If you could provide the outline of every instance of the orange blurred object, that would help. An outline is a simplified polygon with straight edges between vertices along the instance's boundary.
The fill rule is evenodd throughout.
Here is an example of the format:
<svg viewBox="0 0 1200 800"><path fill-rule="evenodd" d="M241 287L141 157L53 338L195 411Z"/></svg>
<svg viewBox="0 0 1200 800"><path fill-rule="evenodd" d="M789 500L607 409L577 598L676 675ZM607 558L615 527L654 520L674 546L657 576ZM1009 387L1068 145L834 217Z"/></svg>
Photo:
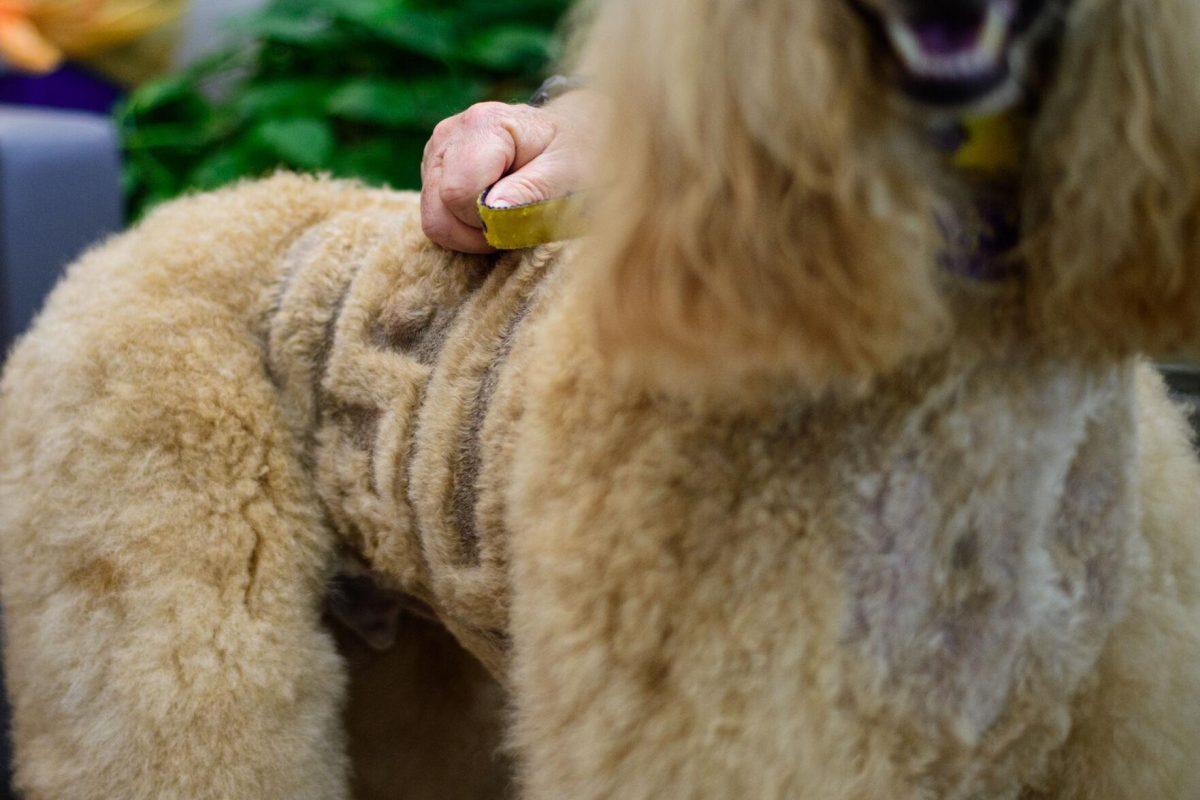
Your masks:
<svg viewBox="0 0 1200 800"><path fill-rule="evenodd" d="M64 58L91 58L110 49L132 42L179 17L185 0L0 0L0 58L15 69L40 74L54 71Z"/></svg>

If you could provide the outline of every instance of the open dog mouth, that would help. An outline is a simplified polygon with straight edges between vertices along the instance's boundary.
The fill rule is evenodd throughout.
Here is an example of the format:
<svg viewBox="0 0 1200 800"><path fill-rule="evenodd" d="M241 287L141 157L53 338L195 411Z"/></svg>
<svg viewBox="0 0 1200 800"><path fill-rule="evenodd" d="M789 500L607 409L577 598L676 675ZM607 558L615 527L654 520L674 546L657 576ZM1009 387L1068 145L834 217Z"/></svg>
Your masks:
<svg viewBox="0 0 1200 800"><path fill-rule="evenodd" d="M1045 4L1040 0L983 0L979 2L909 3L893 10L874 8L867 11L894 54L902 70L904 89L915 99L939 105L969 105L983 100L1011 85L1021 67L1021 40Z"/></svg>

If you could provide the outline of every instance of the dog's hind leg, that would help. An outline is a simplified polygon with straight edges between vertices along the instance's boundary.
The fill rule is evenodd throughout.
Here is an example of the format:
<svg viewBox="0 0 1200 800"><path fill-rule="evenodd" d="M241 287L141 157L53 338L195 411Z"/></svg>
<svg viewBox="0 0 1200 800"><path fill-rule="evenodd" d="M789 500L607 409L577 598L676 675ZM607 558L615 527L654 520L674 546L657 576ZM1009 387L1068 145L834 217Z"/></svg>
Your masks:
<svg viewBox="0 0 1200 800"><path fill-rule="evenodd" d="M90 257L58 292L49 309L10 361L0 397L0 550L5 610L5 658L13 704L17 784L28 800L336 800L347 796L341 711L343 667L320 619L320 604L333 545L262 362L262 347L235 299L254 289L273 247L261 228L282 229L268 203L301 205L278 183L257 191L254 206L245 195L221 195L191 201ZM162 265L172 258L181 266L169 274Z"/></svg>
<svg viewBox="0 0 1200 800"><path fill-rule="evenodd" d="M1189 445L1190 432L1181 412L1168 399L1161 379L1144 367L1138 385L1142 520L1148 570L1145 581L1131 588L1127 616L1114 632L1099 663L1096 680L1077 701L1072 735L1055 760L1048 785L1025 796L1033 800L1129 800L1136 798L1191 800L1200 797L1200 467Z"/></svg>

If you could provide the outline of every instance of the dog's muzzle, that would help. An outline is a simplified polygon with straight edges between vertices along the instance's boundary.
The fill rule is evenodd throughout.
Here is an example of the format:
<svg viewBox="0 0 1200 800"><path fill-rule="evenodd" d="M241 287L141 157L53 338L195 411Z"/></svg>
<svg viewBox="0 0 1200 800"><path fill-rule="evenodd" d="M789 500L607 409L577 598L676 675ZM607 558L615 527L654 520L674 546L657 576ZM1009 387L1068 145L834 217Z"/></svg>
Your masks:
<svg viewBox="0 0 1200 800"><path fill-rule="evenodd" d="M1047 10L1050 0L858 0L857 5L890 48L901 69L904 90L915 99L938 105L970 105L995 94L1018 79L1025 66L1024 40Z"/></svg>

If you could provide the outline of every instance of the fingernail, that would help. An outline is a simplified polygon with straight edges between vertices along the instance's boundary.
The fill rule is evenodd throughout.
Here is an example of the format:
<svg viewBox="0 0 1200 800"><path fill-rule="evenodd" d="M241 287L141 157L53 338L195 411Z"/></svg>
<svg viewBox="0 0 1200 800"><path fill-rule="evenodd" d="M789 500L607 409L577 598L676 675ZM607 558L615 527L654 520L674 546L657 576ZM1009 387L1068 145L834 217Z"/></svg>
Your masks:
<svg viewBox="0 0 1200 800"><path fill-rule="evenodd" d="M487 200L487 205L492 208L497 209L506 209L514 207L515 204L508 200L504 199L492 199L490 196Z"/></svg>

